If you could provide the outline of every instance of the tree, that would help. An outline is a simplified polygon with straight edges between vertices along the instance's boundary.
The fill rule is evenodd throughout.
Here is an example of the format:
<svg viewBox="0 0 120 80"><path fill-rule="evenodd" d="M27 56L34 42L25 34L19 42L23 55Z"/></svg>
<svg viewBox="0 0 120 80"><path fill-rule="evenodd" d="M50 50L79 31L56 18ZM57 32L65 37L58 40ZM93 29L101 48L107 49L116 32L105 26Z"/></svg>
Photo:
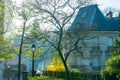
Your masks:
<svg viewBox="0 0 120 80"><path fill-rule="evenodd" d="M105 69L101 71L101 75L106 79L109 80L113 79L111 80L120 80L120 73L119 75L120 71L120 40L118 39L116 39L114 43L115 45L110 51L111 56L112 57L107 60ZM120 14L118 18L119 21L118 22L120 21L119 18L120 18ZM118 25L120 25L119 22ZM120 38L120 35L119 36Z"/></svg>
<svg viewBox="0 0 120 80"><path fill-rule="evenodd" d="M11 53L12 49L11 51L10 45L11 47L9 39L7 38L9 40L4 40L6 39L5 34L6 34L8 29L7 30L8 26L9 25L10 26L7 22L8 21L13 21L10 19L12 19L11 15L7 15L8 13L12 13L11 12L7 12L9 9L8 10L9 6L5 4L7 4L7 1L1 0L0 1L0 45L1 43L0 48L0 61L1 61L14 57L10 54L8 53Z"/></svg>
<svg viewBox="0 0 120 80"><path fill-rule="evenodd" d="M3 27L4 23L4 18L3 11L4 13L5 4L4 0L1 0L0 3L0 45L1 43L0 47L1 49L2 51L2 49L4 45L4 36L2 32L4 31L4 25ZM0 51L0 53L2 53L4 52ZM1 4L2 3L4 4ZM0 55L0 57L1 57L1 56Z"/></svg>
<svg viewBox="0 0 120 80"><path fill-rule="evenodd" d="M13 57L14 51L12 45L11 46L10 41L7 40L6 42L4 39L5 44L3 48L0 49L1 53L0 56L0 61L4 61L8 59L12 59Z"/></svg>
<svg viewBox="0 0 120 80"><path fill-rule="evenodd" d="M118 25L120 25L120 14L119 12L118 19Z"/></svg>
<svg viewBox="0 0 120 80"><path fill-rule="evenodd" d="M22 22L21 26L17 26L15 27L20 27L19 30L20 31L17 35L16 33L17 36L15 37L18 37L19 41L16 41L20 43L16 46L19 47L19 51L16 47L15 50L16 50L20 53L16 54L18 55L18 80L20 80L21 68L21 57L22 59L21 55L24 53L28 53L29 54L24 54L24 56L28 56L26 57L30 59L32 54L33 53L29 51L31 51L31 45L34 44L35 44L33 40L29 38L31 37L29 34L29 33L32 29L32 25L31 24L33 19L31 19L35 16L33 16L33 12L30 8L31 6L24 1L23 2L21 6L14 6L15 10L15 13L18 15L14 17L16 18ZM40 51L44 50L43 49L42 47L36 47L39 48L35 51L41 53ZM35 54L35 57L41 56L41 54Z"/></svg>
<svg viewBox="0 0 120 80"><path fill-rule="evenodd" d="M67 48L68 49L67 52L64 51L65 47L68 47L68 45L70 42L71 41L66 41L66 36L69 37L72 35L67 35L68 33L67 28L70 26L73 19L73 18L80 7L84 6L89 4L92 0L74 0L74 2L69 0L33 0L32 5L34 9L34 14L35 12L37 17L36 18L40 26L41 30L37 30L39 34L38 36L42 36L40 37L46 40L45 41L49 42L50 46L51 44L52 46L58 53L64 65L66 72L67 78L66 76L67 80L69 80L69 70L67 65L67 61L68 57L70 54L72 52L76 50L78 51L77 49L77 45L79 42L82 37L83 39L83 36L78 37L78 35L76 36L77 38L72 40L72 42L74 42L72 46L69 46L69 49ZM49 35L54 35L52 36Z"/></svg>
<svg viewBox="0 0 120 80"><path fill-rule="evenodd" d="M109 59L106 63L106 65L105 69L101 71L102 76L106 79L108 80L112 80L110 79L115 80L119 80L120 78L120 73L119 75L120 71L120 55L116 56L114 56Z"/></svg>
<svg viewBox="0 0 120 80"><path fill-rule="evenodd" d="M1 35L4 30L3 26L4 28L3 24L4 26L4 17L5 17L3 13L4 13L5 7L5 2L6 1L2 0L0 2L0 33ZM2 37L1 39L3 39Z"/></svg>
<svg viewBox="0 0 120 80"><path fill-rule="evenodd" d="M31 17L30 15L31 15L30 11L28 11L29 9L28 10L28 6L27 3L26 5L24 1L20 7L16 6L14 6L16 11L15 11L18 15L19 16L15 16L23 22L23 23L21 27L22 31L21 30L22 35L21 33L21 38L19 47L18 60L18 80L20 80L21 68L21 55L23 52L23 45L25 32L28 20L29 21Z"/></svg>

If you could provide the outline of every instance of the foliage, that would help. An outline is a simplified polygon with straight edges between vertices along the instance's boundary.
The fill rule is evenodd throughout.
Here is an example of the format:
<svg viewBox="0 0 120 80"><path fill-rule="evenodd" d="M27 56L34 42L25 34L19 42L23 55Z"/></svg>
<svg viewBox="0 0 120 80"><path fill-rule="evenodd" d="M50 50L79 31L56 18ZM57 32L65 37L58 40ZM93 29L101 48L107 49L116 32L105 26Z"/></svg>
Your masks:
<svg viewBox="0 0 120 80"><path fill-rule="evenodd" d="M120 27L120 14L119 12L118 20L118 24Z"/></svg>
<svg viewBox="0 0 120 80"><path fill-rule="evenodd" d="M120 41L116 39L114 42L115 46L110 50L110 54L113 56L115 56L120 55L120 49L119 51L120 47Z"/></svg>
<svg viewBox="0 0 120 80"><path fill-rule="evenodd" d="M5 9L5 1L4 0L0 0L0 33L2 33L3 29L4 22L4 18L5 16L4 17L3 13Z"/></svg>
<svg viewBox="0 0 120 80"><path fill-rule="evenodd" d="M120 80L120 40L116 39L114 43L116 45L111 49L111 53L112 57L106 62L106 66L104 70L101 71L101 73L102 77L106 78L108 80ZM118 25L120 25L120 14L119 12L118 21ZM120 31L119 33L119 38L120 36Z"/></svg>
<svg viewBox="0 0 120 80"><path fill-rule="evenodd" d="M55 65L48 65L46 69L48 71L64 71L65 70L64 65L59 65L61 66Z"/></svg>
<svg viewBox="0 0 120 80"><path fill-rule="evenodd" d="M106 75L112 78L112 80L117 80L120 79L120 73L119 75L120 71L120 55L116 56L114 56L109 59L106 63L106 68L101 72L102 76L105 76ZM113 78L114 78L115 79L113 79Z"/></svg>
<svg viewBox="0 0 120 80"><path fill-rule="evenodd" d="M31 60L32 58L33 53L31 49L26 49L28 50L23 50L24 55L27 59ZM37 48L34 54L35 59L36 59L41 56L42 56L42 52L44 51L44 47L39 47L41 48Z"/></svg>
<svg viewBox="0 0 120 80"><path fill-rule="evenodd" d="M44 76L37 76L33 77L29 76L28 79L29 80L64 80L64 79L52 77Z"/></svg>
<svg viewBox="0 0 120 80"><path fill-rule="evenodd" d="M4 15L3 15L5 4L3 0L1 0L0 3L0 59L4 60L5 59L3 53L2 49L4 48L4 43L5 45L4 40L4 35L2 34L3 30L4 20ZM2 3L4 4L1 4ZM1 55L1 53L2 53L2 54Z"/></svg>
<svg viewBox="0 0 120 80"><path fill-rule="evenodd" d="M34 1L30 2L32 5L31 10L33 10L35 15L34 20L35 18L38 24L35 25L33 26L36 28L36 31L34 31L31 33L35 35L33 36L33 35L31 36L37 39L37 40L41 41L41 37L44 43L45 40L46 42L50 44L47 45L51 45L52 49L56 50L58 53L60 57L60 61L61 60L64 67L62 67L62 69L65 68L68 79L69 77L69 72L67 62L68 56L77 48L77 44L81 38L75 39L74 39L75 41L71 40L73 41L73 45L68 44L68 40L66 40L66 36L67 32L66 30L71 24L71 23L79 8L88 5L90 3L91 3L92 0L85 0L79 1L81 0L75 0L74 2L70 0L32 0ZM57 66L59 64L55 64L57 65L53 68L57 67L59 70L59 66ZM54 64L52 63L51 62L52 66L51 65L52 69ZM37 27L39 26L39 28L37 28L35 27ZM67 50L65 50L66 48L67 46ZM55 30L57 31L52 31ZM32 29L34 29L33 27ZM31 39L33 39L32 37ZM68 48L69 46L69 50Z"/></svg>
<svg viewBox="0 0 120 80"><path fill-rule="evenodd" d="M43 72L43 76L51 76L51 77L64 78L65 80L66 76L67 76L65 71L45 71ZM84 76L85 75L88 74L86 73L86 74L82 74L78 69L73 69L73 70L70 70L69 74L70 73L69 77L70 77L70 80L83 80L82 75ZM74 70L76 70L74 71ZM88 73L89 74L89 73Z"/></svg>
<svg viewBox="0 0 120 80"><path fill-rule="evenodd" d="M7 28L9 24L8 25L8 21L11 21L11 16L8 14L6 15L5 16L6 12L11 13L9 12L8 11L8 7L9 8L7 4L6 6L7 2L4 0L0 0L0 61L3 61L7 59L13 58L12 52L13 54L12 46L10 44L9 38L6 39L5 36L6 29L9 29Z"/></svg>
<svg viewBox="0 0 120 80"><path fill-rule="evenodd" d="M70 72L79 73L81 73L80 70L76 69L78 68L74 68L70 70Z"/></svg>
<svg viewBox="0 0 120 80"><path fill-rule="evenodd" d="M24 36L24 41L23 48L24 48L23 52L25 57L29 59L33 59L31 57L33 53L31 50L31 46L29 45L35 44L36 48L35 53L35 58L37 58L41 56L42 56L43 50L44 52L44 48L43 43L44 45L43 39L36 40L39 38L35 39L37 38L35 36L39 34L36 30L36 27L38 30L39 27L37 22L33 21L33 24L30 26L26 26L26 32L25 30L26 34L25 32L26 36ZM34 35L34 36L33 37L33 35Z"/></svg>
<svg viewBox="0 0 120 80"><path fill-rule="evenodd" d="M112 55L111 59L110 57L106 63L106 66L104 70L101 71L101 73L102 77L108 80L112 80L110 79L115 80L119 80L120 78L120 73L119 75L120 71L120 49L119 51L120 47L120 41L119 40L115 40L114 44L115 42L115 46L111 49L111 53L110 54Z"/></svg>
<svg viewBox="0 0 120 80"><path fill-rule="evenodd" d="M1 55L0 53L0 61L4 61L5 60L14 58L13 53L14 55L14 50L12 44L11 46L10 41L6 40L3 40L3 44L5 45L1 46L0 51Z"/></svg>
<svg viewBox="0 0 120 80"><path fill-rule="evenodd" d="M62 64L62 60L61 60L59 55L57 51L55 51L52 57L52 59L50 65L47 66L46 70L49 71L65 71L65 68L63 62Z"/></svg>
<svg viewBox="0 0 120 80"><path fill-rule="evenodd" d="M120 71L120 40L116 39L114 43L116 45L111 49L111 53L112 57L106 62L106 66L104 70L101 71L101 73L102 77L106 78L108 80L112 80L110 79L115 80L120 80L120 73L119 75ZM118 21L118 25L120 25L120 14L119 12ZM120 31L119 33L119 38L120 36Z"/></svg>

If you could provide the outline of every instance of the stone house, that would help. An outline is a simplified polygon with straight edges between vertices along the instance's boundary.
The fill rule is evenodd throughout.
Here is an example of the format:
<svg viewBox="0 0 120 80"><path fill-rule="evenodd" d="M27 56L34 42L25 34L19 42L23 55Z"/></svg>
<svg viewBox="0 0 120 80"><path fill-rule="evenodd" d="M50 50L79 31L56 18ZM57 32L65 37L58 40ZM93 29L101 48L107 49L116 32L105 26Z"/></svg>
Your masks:
<svg viewBox="0 0 120 80"><path fill-rule="evenodd" d="M90 5L79 9L79 11L74 20L71 26L72 27L69 27L68 31L72 33L71 34L76 32L87 31L86 35L87 35L83 40L79 42L78 47L79 50L82 50L83 57L76 52L73 52L69 57L69 63L72 69L73 68L77 68L82 71L98 71L102 70L105 66L105 62L110 56L110 50L114 45L114 43L115 39L119 39L118 38L120 27L118 26L118 22L117 18L114 17L113 18L111 10L105 17L103 14L100 10L97 5ZM85 45L86 43L86 46L83 45L83 41Z"/></svg>
<svg viewBox="0 0 120 80"><path fill-rule="evenodd" d="M114 45L114 41L117 37L118 39L119 31L120 29L118 25L118 21L117 18L114 17L113 18L111 10L105 17L103 14L100 10L98 6L95 4L93 5L91 5L83 7L79 9L78 13L73 21L72 25L68 28L68 32L71 34L78 33L78 35L84 34L86 35L82 40L81 39L77 45L77 48L82 52L83 56L77 52L75 51L68 57L68 61L71 68L76 68L82 71L91 72L97 72L103 69L104 69L105 65L105 61L110 57L110 50ZM36 61L36 70L44 70L47 65L48 65L52 55L53 47L52 49L51 45L48 46L49 43L44 44L47 46L46 51L42 54L45 54L37 60ZM69 40L71 39L67 39L66 41L70 41L71 44L73 42ZM54 37L56 36L51 36L51 38ZM67 50L66 48L65 50Z"/></svg>

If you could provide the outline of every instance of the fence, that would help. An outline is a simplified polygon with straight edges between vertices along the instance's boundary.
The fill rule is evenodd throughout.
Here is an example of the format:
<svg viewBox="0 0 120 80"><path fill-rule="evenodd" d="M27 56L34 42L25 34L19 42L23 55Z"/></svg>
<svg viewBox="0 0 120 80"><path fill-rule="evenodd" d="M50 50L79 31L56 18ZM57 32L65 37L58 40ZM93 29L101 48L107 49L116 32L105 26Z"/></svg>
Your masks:
<svg viewBox="0 0 120 80"><path fill-rule="evenodd" d="M93 72L80 73L74 72L70 72L70 79L73 80L102 80L101 75L100 77L100 73L96 72L92 73ZM66 73L64 72L57 72L47 71L43 71L43 75L46 76L56 77L61 78L65 78L66 77Z"/></svg>

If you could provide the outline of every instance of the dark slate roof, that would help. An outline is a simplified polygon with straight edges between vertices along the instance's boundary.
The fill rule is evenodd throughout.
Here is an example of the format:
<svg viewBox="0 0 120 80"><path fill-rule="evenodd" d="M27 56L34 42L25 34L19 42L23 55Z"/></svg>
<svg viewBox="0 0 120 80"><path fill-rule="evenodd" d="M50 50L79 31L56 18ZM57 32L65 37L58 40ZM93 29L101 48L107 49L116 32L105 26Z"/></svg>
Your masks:
<svg viewBox="0 0 120 80"><path fill-rule="evenodd" d="M68 31L71 31L69 32L74 31L78 31L86 29L88 30L97 31L116 31L120 30L120 26L119 28L117 21L118 23L117 18L108 18L102 14L102 13L96 4L92 5L91 5L84 7L80 8L77 15L76 16L72 24L68 29Z"/></svg>

